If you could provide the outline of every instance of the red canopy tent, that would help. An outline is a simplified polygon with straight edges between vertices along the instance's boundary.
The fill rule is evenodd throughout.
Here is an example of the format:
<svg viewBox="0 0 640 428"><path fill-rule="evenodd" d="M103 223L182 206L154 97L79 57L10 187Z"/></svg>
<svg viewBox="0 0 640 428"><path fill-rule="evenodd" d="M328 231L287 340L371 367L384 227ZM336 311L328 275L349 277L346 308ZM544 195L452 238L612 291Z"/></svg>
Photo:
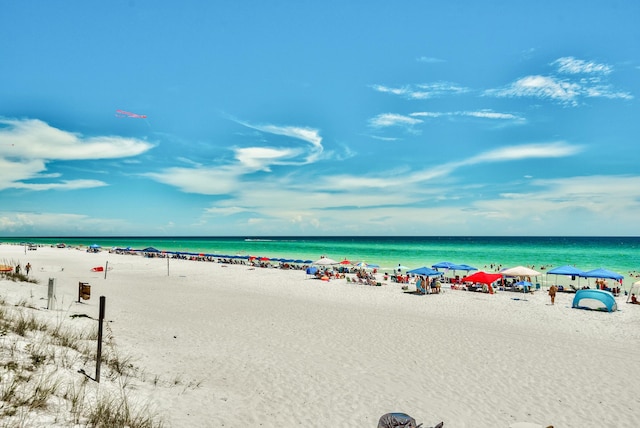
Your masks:
<svg viewBox="0 0 640 428"><path fill-rule="evenodd" d="M480 271L465 277L460 280L462 282L469 282L480 283L488 285L503 277L501 273L488 273Z"/></svg>
<svg viewBox="0 0 640 428"><path fill-rule="evenodd" d="M479 283L487 285L489 289L489 293L493 295L493 289L491 286L492 283L498 280L503 278L502 274L498 273L488 273L481 271L479 271L471 275L465 277L460 280L460 282L468 282Z"/></svg>

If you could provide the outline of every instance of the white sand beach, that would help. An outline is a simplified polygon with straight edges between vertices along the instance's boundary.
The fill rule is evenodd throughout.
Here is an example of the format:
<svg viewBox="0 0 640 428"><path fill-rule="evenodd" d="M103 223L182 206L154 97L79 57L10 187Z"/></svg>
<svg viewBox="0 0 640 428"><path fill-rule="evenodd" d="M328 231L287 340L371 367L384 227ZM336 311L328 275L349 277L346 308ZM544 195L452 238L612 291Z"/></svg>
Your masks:
<svg viewBox="0 0 640 428"><path fill-rule="evenodd" d="M640 359L640 305L625 304L626 296L618 297L619 311L612 313L571 309L573 294L559 294L553 307L544 291L525 296L504 291L491 295L444 288L444 294L421 296L405 293L398 284L389 281L379 287L349 283L344 280L321 281L308 277L305 272L183 260L166 259L44 247L25 253L24 246L0 245L0 262L17 261L33 265L30 276L39 280L39 285L0 280L0 294L7 302L30 301L41 316L92 328L95 320L69 317L76 313L98 318L99 296L105 296L107 328L110 339L140 372L128 381L129 394L154 409L169 427L355 427L376 427L379 417L388 412L405 412L427 427L443 421L446 428L508 427L525 422L547 427L636 427L640 418L640 382L636 364ZM48 278L56 279L56 309L46 309ZM66 371L68 378L82 377L78 370L94 373L95 367L91 361ZM91 285L91 299L78 303L78 282ZM48 422L41 415L25 426L70 426ZM105 273L90 270L107 262L110 269ZM104 388L109 387L108 368L103 368Z"/></svg>

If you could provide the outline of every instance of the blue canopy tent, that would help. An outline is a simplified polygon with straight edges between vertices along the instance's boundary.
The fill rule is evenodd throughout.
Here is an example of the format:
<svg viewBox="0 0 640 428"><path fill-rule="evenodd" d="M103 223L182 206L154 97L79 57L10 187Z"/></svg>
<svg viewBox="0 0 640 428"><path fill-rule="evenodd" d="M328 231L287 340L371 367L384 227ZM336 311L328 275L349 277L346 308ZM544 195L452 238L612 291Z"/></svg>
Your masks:
<svg viewBox="0 0 640 428"><path fill-rule="evenodd" d="M445 261L434 264L434 265L430 266L434 269L440 269L438 268L446 269L455 270L455 267L459 265L456 264L451 262Z"/></svg>
<svg viewBox="0 0 640 428"><path fill-rule="evenodd" d="M624 278L624 276L615 272L610 271L602 268L598 268L587 272L583 272L580 276L588 278L596 278L609 279L620 280Z"/></svg>
<svg viewBox="0 0 640 428"><path fill-rule="evenodd" d="M552 269L546 273L547 275L552 274L556 275L571 276L572 280L576 278L578 279L578 288L580 288L579 283L580 285L580 278L585 272L573 266L567 265L562 266ZM557 283L557 276L556 281Z"/></svg>
<svg viewBox="0 0 640 428"><path fill-rule="evenodd" d="M603 268L600 268L585 272L580 276L587 278L612 279L616 281L621 285L623 280L624 276L615 272L613 272ZM620 292L619 286L616 291L612 288L607 287L606 290L614 291L616 294Z"/></svg>
<svg viewBox="0 0 640 428"><path fill-rule="evenodd" d="M464 271L468 272L474 270L478 270L477 268L464 264L458 264L446 261L443 261L430 266L434 269L446 269L446 271L451 270L453 271L453 275L455 276L457 270ZM456 279L458 278L460 277L456 277Z"/></svg>
<svg viewBox="0 0 640 428"><path fill-rule="evenodd" d="M440 272L423 266L423 267L418 268L407 271L407 275L408 274L427 276L442 276L444 272Z"/></svg>
<svg viewBox="0 0 640 428"><path fill-rule="evenodd" d="M465 264L460 264L456 270L464 270L468 272L469 271L477 271L478 269L478 268Z"/></svg>

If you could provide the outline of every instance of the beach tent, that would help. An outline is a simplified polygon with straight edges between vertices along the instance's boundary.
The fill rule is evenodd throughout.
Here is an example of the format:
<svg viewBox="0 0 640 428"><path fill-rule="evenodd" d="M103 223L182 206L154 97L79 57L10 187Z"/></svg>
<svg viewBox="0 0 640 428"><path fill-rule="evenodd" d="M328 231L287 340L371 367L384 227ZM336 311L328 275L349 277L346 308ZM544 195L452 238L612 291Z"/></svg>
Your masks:
<svg viewBox="0 0 640 428"><path fill-rule="evenodd" d="M566 266L561 266L553 269L547 272L547 274L563 275L570 276L579 276L585 273L585 272L579 269L569 265L564 265Z"/></svg>
<svg viewBox="0 0 640 428"><path fill-rule="evenodd" d="M587 278L612 279L622 284L623 275L602 268L598 268L590 271L584 272L581 276Z"/></svg>
<svg viewBox="0 0 640 428"><path fill-rule="evenodd" d="M461 283L468 282L478 283L485 284L488 288L490 294L493 294L494 292L491 284L498 280L502 279L502 275L498 273L488 273L480 271L471 275L464 277L460 280Z"/></svg>
<svg viewBox="0 0 640 428"><path fill-rule="evenodd" d="M585 289L577 291L573 300L572 308L598 310L610 312L613 312L617 310L617 306L614 295L610 292L601 290Z"/></svg>
<svg viewBox="0 0 640 428"><path fill-rule="evenodd" d="M634 294L638 297L639 295L640 297L640 281L636 281L631 287L631 288L628 293L627 303L629 303L631 299L631 295Z"/></svg>
<svg viewBox="0 0 640 428"><path fill-rule="evenodd" d="M450 262L446 261L445 261L434 264L431 267L434 269L442 268L443 269L455 270L456 268L454 267L458 266L457 264Z"/></svg>
<svg viewBox="0 0 640 428"><path fill-rule="evenodd" d="M606 279L623 280L624 276L615 272L610 271L602 268L598 268L587 272L583 272L580 276L588 278L597 278Z"/></svg>
<svg viewBox="0 0 640 428"><path fill-rule="evenodd" d="M464 264L458 264L446 261L443 261L430 266L434 269L445 269L445 271L449 271L449 270L453 271L453 275L456 275L456 271L466 271L467 273L472 270L477 270L477 268Z"/></svg>
<svg viewBox="0 0 640 428"><path fill-rule="evenodd" d="M564 265L566 266L562 266L552 269L546 273L547 275L551 274L556 275L556 284L557 282L557 275L571 276L573 281L576 277L578 280L578 288L580 288L579 284L580 282L580 278L585 272L579 269L569 265Z"/></svg>
<svg viewBox="0 0 640 428"><path fill-rule="evenodd" d="M157 249L153 247L148 247L144 249L139 251L145 252L149 252L157 253L161 252Z"/></svg>
<svg viewBox="0 0 640 428"><path fill-rule="evenodd" d="M522 266L518 266L511 268L506 268L501 270L500 273L505 276L516 277L526 277L537 276L541 275L541 273L529 268Z"/></svg>
<svg viewBox="0 0 640 428"><path fill-rule="evenodd" d="M406 272L408 274L418 275L425 276L439 276L443 275L443 272L441 272L431 269L427 267L422 267L414 269L413 269Z"/></svg>
<svg viewBox="0 0 640 428"><path fill-rule="evenodd" d="M504 276L515 277L519 277L522 279L529 278L533 276L536 277L542 274L530 268L523 266L515 266L517 267L501 269L500 273ZM523 287L523 292L526 293L526 287ZM539 284L537 284L535 288L539 288Z"/></svg>
<svg viewBox="0 0 640 428"><path fill-rule="evenodd" d="M479 283L489 285L498 280L503 278L500 273L487 273L483 271L479 271L471 275L464 277L459 281L464 282L468 282Z"/></svg>

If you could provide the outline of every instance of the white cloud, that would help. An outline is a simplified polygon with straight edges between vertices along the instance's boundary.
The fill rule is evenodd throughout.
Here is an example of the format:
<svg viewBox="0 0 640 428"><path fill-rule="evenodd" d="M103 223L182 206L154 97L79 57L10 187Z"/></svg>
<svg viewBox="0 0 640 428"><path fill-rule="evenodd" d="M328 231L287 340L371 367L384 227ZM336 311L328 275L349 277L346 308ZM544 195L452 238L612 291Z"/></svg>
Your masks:
<svg viewBox="0 0 640 428"><path fill-rule="evenodd" d="M16 182L11 187L18 189L25 189L37 191L52 190L75 190L93 188L107 186L108 184L102 181L82 179L80 180L65 180L55 183L47 183L41 184Z"/></svg>
<svg viewBox="0 0 640 428"><path fill-rule="evenodd" d="M426 63L439 63L446 62L442 59L431 57L421 56L417 58L416 59L417 62Z"/></svg>
<svg viewBox="0 0 640 428"><path fill-rule="evenodd" d="M266 172L271 172L273 166L300 166L315 162L322 157L323 151L322 139L318 130L310 128L287 126L265 125L254 125L244 122L236 121L244 126L261 132L293 138L294 142L303 141L309 144L305 146L291 147L271 147L259 146L236 148L231 149L234 153L234 160L224 165L197 165L192 168L182 167L167 168L159 172L142 174L144 176L165 184L173 186L185 192L209 195L220 195L236 192L244 186L251 185L251 174L261 171Z"/></svg>
<svg viewBox="0 0 640 428"><path fill-rule="evenodd" d="M137 139L111 136L85 137L79 134L61 130L53 127L42 121L35 119L20 120L0 119L0 125L6 125L0 128L0 146L5 148L0 152L0 156L8 156L25 159L70 160L103 159L132 157L143 153L154 147L150 143Z"/></svg>
<svg viewBox="0 0 640 428"><path fill-rule="evenodd" d="M256 125L241 121L237 122L246 127L257 130L261 132L284 136L299 140L301 140L311 144L312 148L306 154L302 161L288 163L301 165L315 162L321 158L323 151L322 138L319 134L319 131L316 129L304 127L269 125ZM244 154L246 157L247 153Z"/></svg>
<svg viewBox="0 0 640 428"><path fill-rule="evenodd" d="M530 75L521 78L503 88L486 90L483 95L502 97L529 97L547 99L571 106L579 106L581 98L592 98L599 97L613 99L633 99L632 95L627 92L615 90L603 79L614 70L608 65L576 59L572 57L563 57L551 63L558 66L558 71L564 77L539 75ZM589 75L587 77L575 75Z"/></svg>
<svg viewBox="0 0 640 428"><path fill-rule="evenodd" d="M436 83L425 84L409 85L399 88L395 88L382 85L371 85L372 89L379 92L402 96L408 99L414 99L419 100L444 96L452 94L460 94L468 92L468 88L448 82L434 82Z"/></svg>
<svg viewBox="0 0 640 428"><path fill-rule="evenodd" d="M423 122L422 120L398 114L388 113L377 115L377 116L369 120L369 124L373 127L378 128L396 126L412 126Z"/></svg>
<svg viewBox="0 0 640 428"><path fill-rule="evenodd" d="M429 117L433 118L444 117L453 117L455 116L480 118L496 120L506 120L520 122L526 121L523 117L510 113L504 113L496 112L490 109L484 109L476 111L443 112L415 112L410 114L411 117Z"/></svg>
<svg viewBox="0 0 640 428"><path fill-rule="evenodd" d="M462 163L466 165L490 162L496 162L540 158L555 158L572 156L582 151L582 147L575 145L571 145L561 141L559 142L522 145L518 146L512 146L495 149L466 159Z"/></svg>
<svg viewBox="0 0 640 428"><path fill-rule="evenodd" d="M214 216L228 216L245 212L248 212L248 210L244 208L235 206L223 207L214 206L209 208L205 209L205 213L210 214Z"/></svg>
<svg viewBox="0 0 640 428"><path fill-rule="evenodd" d="M250 147L246 148L240 148L235 150L236 158L242 165L252 170L257 170L270 171L270 165L277 164L282 164L284 159L290 159L300 154L300 150L288 149L280 149L264 147Z"/></svg>
<svg viewBox="0 0 640 428"><path fill-rule="evenodd" d="M143 174L143 176L150 178L161 183L173 186L184 192L209 195L220 195L235 192L241 185L240 176L246 172L244 168L236 166L230 165L231 166L186 168L178 167L168 168L160 172Z"/></svg>
<svg viewBox="0 0 640 428"><path fill-rule="evenodd" d="M486 94L501 97L528 97L547 98L559 101L563 103L575 105L578 104L576 100L581 90L580 84L559 80L553 77L537 75L522 77L505 88L498 90L491 90L486 92Z"/></svg>
<svg viewBox="0 0 640 428"><path fill-rule="evenodd" d="M557 65L559 73L578 74L593 74L591 73L607 75L611 73L613 68L608 65L596 63L591 61L580 60L573 57L561 57L550 64Z"/></svg>
<svg viewBox="0 0 640 428"><path fill-rule="evenodd" d="M79 134L61 130L53 127L42 121L34 119L17 120L13 119L0 119L0 190L8 188L16 188L34 190L70 190L104 186L107 184L97 180L80 179L76 180L61 179L57 182L41 183L27 183L26 180L61 178L59 174L46 173L47 165L54 161L67 161L97 159L113 159L137 156L151 149L153 145L142 140L112 136L85 137Z"/></svg>

